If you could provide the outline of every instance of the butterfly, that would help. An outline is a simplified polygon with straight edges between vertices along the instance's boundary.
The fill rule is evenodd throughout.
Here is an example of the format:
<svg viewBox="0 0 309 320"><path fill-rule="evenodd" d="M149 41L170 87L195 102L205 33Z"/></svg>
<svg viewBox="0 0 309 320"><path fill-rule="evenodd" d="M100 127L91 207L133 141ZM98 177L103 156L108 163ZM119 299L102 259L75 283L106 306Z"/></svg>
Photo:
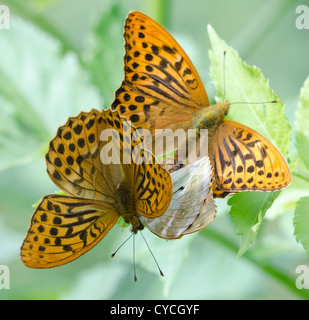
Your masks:
<svg viewBox="0 0 309 320"><path fill-rule="evenodd" d="M145 227L161 238L168 240L181 238L182 236L196 232L206 227L212 222L216 215L216 205L212 195L212 179L210 162L208 157L203 157L193 163L178 170L171 173L171 177L173 186L173 196L170 205L164 214L155 219L150 219L146 217L140 216L140 220Z"/></svg>
<svg viewBox="0 0 309 320"><path fill-rule="evenodd" d="M140 215L150 219L158 217L164 213L170 204L172 193L172 183L169 173L158 164L152 154L144 149L138 140L130 139L136 134L136 130L125 118L120 116L118 112L108 109L101 112L94 110L90 112L82 112L76 117L69 118L66 124L58 129L56 136L49 144L49 149L46 155L47 172L52 181L67 195L54 194L45 196L39 204L33 214L27 235L21 247L21 259L26 266L34 268L48 268L63 265L81 256L102 240L120 217L126 222L131 224L131 231L135 234L144 227L139 220ZM110 137L103 137L103 133L109 132ZM131 161L123 161L128 154ZM138 162L142 156L145 161Z"/></svg>
<svg viewBox="0 0 309 320"><path fill-rule="evenodd" d="M129 12L124 28L125 47L124 66L124 80L121 85L116 91L114 100L111 106L113 110L117 109L121 115L126 116L138 128L149 129L154 136L156 129L185 129L196 128L197 130L208 129L208 152L213 170L214 181L213 186L214 197L224 197L232 193L249 190L254 191L272 191L279 190L287 186L291 180L291 176L288 165L282 155L270 141L252 129L233 121L224 119L229 109L229 102L227 101L210 106L206 91L198 74L189 58L177 42L163 27L147 16L137 11Z"/></svg>

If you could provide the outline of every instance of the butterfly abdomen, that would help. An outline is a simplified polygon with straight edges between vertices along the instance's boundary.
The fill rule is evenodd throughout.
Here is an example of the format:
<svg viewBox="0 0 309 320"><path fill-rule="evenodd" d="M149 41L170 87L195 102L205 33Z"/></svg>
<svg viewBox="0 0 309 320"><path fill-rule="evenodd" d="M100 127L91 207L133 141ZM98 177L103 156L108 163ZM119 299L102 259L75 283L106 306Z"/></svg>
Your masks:
<svg viewBox="0 0 309 320"><path fill-rule="evenodd" d="M124 183L121 183L117 190L115 197L115 208L118 214L123 218L125 222L131 224L132 226L132 232L137 233L138 230L142 230L144 227L138 218L138 214L136 212L135 204L134 200L133 195L130 188L127 188Z"/></svg>
<svg viewBox="0 0 309 320"><path fill-rule="evenodd" d="M133 199L133 195L129 188L128 188L122 183L121 183L118 188L116 192L115 199L115 208L119 215L124 216L131 213L133 214L135 211L135 207Z"/></svg>

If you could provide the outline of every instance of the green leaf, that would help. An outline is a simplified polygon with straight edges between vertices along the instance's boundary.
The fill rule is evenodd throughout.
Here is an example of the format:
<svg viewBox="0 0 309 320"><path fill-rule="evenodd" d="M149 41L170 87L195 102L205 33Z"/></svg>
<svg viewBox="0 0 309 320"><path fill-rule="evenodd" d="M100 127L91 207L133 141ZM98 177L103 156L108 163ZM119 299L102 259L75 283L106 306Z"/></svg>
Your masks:
<svg viewBox="0 0 309 320"><path fill-rule="evenodd" d="M241 236L241 242L240 247L237 254L237 259L246 252L253 242L258 232L261 222L265 215L266 211L270 208L274 201L278 196L280 192L265 193L263 192L245 192L236 194L228 200L228 203L231 207L230 214L232 218L237 229L237 234Z"/></svg>
<svg viewBox="0 0 309 320"><path fill-rule="evenodd" d="M173 283L179 280L179 273L189 254L190 246L197 234L187 235L176 241L167 241L153 235L149 230L145 229L143 233L161 269L166 277L164 278L163 291L163 295L167 296L171 287L173 286ZM158 279L162 280L152 256L145 244L141 243L136 255L136 261L144 268L150 272L157 275Z"/></svg>
<svg viewBox="0 0 309 320"><path fill-rule="evenodd" d="M309 195L308 197L304 197L299 200L296 206L294 218L294 235L296 236L296 240L302 244L308 256L309 256L309 235L308 231L309 227Z"/></svg>
<svg viewBox="0 0 309 320"><path fill-rule="evenodd" d="M0 48L5 48L1 51L0 68L0 103L1 107L0 128L0 171L16 165L27 163L36 157L40 156L47 143L56 133L57 128L65 123L68 117L77 115L81 110L86 111L92 108L102 108L102 102L96 89L89 85L89 81L85 72L79 65L75 54L60 55L61 48L58 42L47 36L41 31L22 20L12 16L11 29L6 33L1 33L0 42Z"/></svg>
<svg viewBox="0 0 309 320"><path fill-rule="evenodd" d="M91 78L92 83L98 88L102 96L104 96L106 103L105 107L108 108L114 97L114 92L119 86L123 77L123 66L122 64L124 51L123 30L121 27L123 17L121 11L121 7L118 2L111 2L104 5L104 10L95 21L89 43L86 47L83 53L82 58L83 67L87 70Z"/></svg>
<svg viewBox="0 0 309 320"><path fill-rule="evenodd" d="M301 90L300 97L300 101L296 113L295 129L296 143L296 147L300 158L305 165L309 171L309 155L308 151L309 139L309 126L308 128L309 118L309 76L305 82Z"/></svg>
<svg viewBox="0 0 309 320"><path fill-rule="evenodd" d="M228 115L229 119L243 124L255 130L264 136L274 144L285 155L288 153L291 140L291 128L284 112L284 105L272 90L269 85L269 81L264 77L260 69L255 66L250 66L241 60L237 52L223 41L217 34L211 26L208 26L208 31L211 43L212 49L209 53L211 64L211 77L217 89L218 101L227 100L233 103L230 108ZM262 220L266 212L270 207L279 193L246 192L234 195L229 199L228 203L231 207L230 213L241 238L240 248L237 256L239 257L250 247L258 232ZM278 99L278 103L268 103L256 104L252 102L274 101ZM224 65L224 52L226 49L226 56ZM246 104L239 104L235 102L243 102Z"/></svg>
<svg viewBox="0 0 309 320"><path fill-rule="evenodd" d="M223 64L224 50L226 50L225 72L225 89L226 95L225 100L232 102L244 102L247 104L233 104L230 108L228 118L241 123L255 130L264 136L279 148L284 156L288 153L291 140L291 128L284 112L284 105L276 94L270 89L268 80L263 75L260 69L255 66L249 66L241 59L236 51L225 43L217 34L211 26L208 27L209 36L211 41L212 49L209 54L211 62L211 77L216 87L218 96L222 101L224 93L224 81L223 76L224 66ZM249 102L256 102L273 101L278 99L278 103L253 104Z"/></svg>

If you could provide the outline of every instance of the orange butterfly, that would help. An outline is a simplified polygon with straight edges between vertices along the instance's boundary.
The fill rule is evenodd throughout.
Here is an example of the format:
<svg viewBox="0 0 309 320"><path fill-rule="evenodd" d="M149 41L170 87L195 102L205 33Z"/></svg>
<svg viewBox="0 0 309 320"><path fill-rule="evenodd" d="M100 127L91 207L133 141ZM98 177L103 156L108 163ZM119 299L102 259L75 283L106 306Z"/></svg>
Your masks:
<svg viewBox="0 0 309 320"><path fill-rule="evenodd" d="M288 165L279 151L263 136L251 129L236 122L224 119L229 109L229 101L210 106L207 95L201 80L191 61L177 42L163 27L147 16L139 12L133 11L127 17L124 28L125 48L124 64L125 78L121 85L117 90L111 108L119 110L120 114L127 117L138 128L144 128L150 130L153 135L156 129L176 129L181 128L186 130L190 128L203 129L208 129L209 156L214 170L214 177L215 181L213 187L215 197L224 197L231 193L248 190L255 191L273 191L282 189L290 183L291 177Z"/></svg>
<svg viewBox="0 0 309 320"><path fill-rule="evenodd" d="M169 173L158 164L151 153L141 148L139 154L146 159L145 163L137 164L132 158L127 165L123 162L103 164L101 151L110 143L101 139L103 130L114 129L112 142L119 143L119 155L121 159L132 150L131 158L135 155L133 151L138 147L138 142L132 141L128 148L125 147L126 133L132 136L136 131L134 127L130 126L124 117L120 117L117 111L103 110L102 113L96 110L89 112L82 112L76 117L69 118L66 124L60 127L55 138L51 141L46 156L47 172L54 183L69 196L53 194L45 196L34 212L28 232L21 249L21 257L24 264L29 267L36 268L50 268L65 264L77 258L95 246L108 232L114 225L121 215L126 223L132 224L132 232L136 233L144 227L139 220L139 215L149 218L154 218L163 214L168 207L172 196L172 183Z"/></svg>

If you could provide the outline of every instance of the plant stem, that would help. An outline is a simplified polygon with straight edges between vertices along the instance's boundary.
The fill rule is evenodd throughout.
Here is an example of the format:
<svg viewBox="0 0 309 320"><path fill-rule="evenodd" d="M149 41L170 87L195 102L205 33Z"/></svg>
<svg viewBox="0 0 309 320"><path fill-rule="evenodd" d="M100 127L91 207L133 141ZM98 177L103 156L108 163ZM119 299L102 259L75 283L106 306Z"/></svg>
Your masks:
<svg viewBox="0 0 309 320"><path fill-rule="evenodd" d="M79 51L70 39L67 37L52 24L45 18L41 15L36 13L29 9L27 5L21 3L21 1L10 0L9 6L13 13L29 21L52 36L56 39L62 44L64 51L69 51L67 50L73 51L77 54L79 54Z"/></svg>
<svg viewBox="0 0 309 320"><path fill-rule="evenodd" d="M3 97L4 97L14 105L16 109L15 114L16 119L21 122L26 123L32 128L32 131L39 140L45 140L49 138L50 134L47 129L44 125L42 120L37 114L31 104L23 94L15 85L13 81L5 73L1 68L0 70L0 91Z"/></svg>
<svg viewBox="0 0 309 320"><path fill-rule="evenodd" d="M290 0L286 0L281 2L279 7L278 5L279 10L275 13L272 19L266 19L260 26L259 30L255 30L257 31L255 35L250 40L250 44L247 48L242 54L243 58L247 57L255 51L262 41L265 41L265 38L269 36L269 35L275 28L283 18L281 17L285 17L288 11L292 9L294 6L293 2L289 1Z"/></svg>
<svg viewBox="0 0 309 320"><path fill-rule="evenodd" d="M170 10L171 4L170 0L152 0L148 2L148 6L149 12L152 12L152 18L160 24L167 28L169 27L170 17Z"/></svg>
<svg viewBox="0 0 309 320"><path fill-rule="evenodd" d="M293 175L299 178L300 178L305 181L309 183L309 173L307 172L305 172L301 170L296 169L296 170L293 171Z"/></svg>
<svg viewBox="0 0 309 320"><path fill-rule="evenodd" d="M247 251L247 252L241 256L250 261L254 265L265 273L273 278L275 278L285 286L292 292L298 296L302 299L307 300L309 299L309 293L305 290L300 290L296 288L295 283L295 279L292 279L290 276L274 267L266 264L261 261L257 258L251 252ZM234 242L234 241L214 230L209 228L199 233L205 238L208 238L215 241L227 249L234 252L236 257L238 250L238 246Z"/></svg>

